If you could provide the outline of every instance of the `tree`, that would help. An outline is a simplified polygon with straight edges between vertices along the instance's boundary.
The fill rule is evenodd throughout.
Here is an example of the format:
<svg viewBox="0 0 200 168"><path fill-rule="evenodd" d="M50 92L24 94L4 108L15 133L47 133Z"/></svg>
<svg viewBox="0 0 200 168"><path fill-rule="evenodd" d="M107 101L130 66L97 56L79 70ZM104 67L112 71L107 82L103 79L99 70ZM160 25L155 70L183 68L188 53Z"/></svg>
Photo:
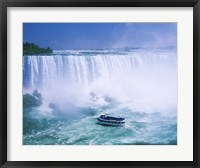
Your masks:
<svg viewBox="0 0 200 168"><path fill-rule="evenodd" d="M23 55L27 55L40 54L45 54L52 53L52 49L48 48L50 47L44 48L40 48L37 44L26 42L24 43L23 44Z"/></svg>

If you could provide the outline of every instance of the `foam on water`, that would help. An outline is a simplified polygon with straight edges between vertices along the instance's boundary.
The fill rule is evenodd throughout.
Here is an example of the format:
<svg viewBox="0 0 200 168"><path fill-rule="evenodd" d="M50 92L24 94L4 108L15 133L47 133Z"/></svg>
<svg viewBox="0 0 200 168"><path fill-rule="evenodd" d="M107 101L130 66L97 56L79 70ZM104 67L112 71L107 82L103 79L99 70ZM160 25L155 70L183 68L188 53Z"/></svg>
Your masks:
<svg viewBox="0 0 200 168"><path fill-rule="evenodd" d="M24 144L176 144L176 136L177 90L177 61L176 52L171 50L143 50L118 51L114 50L82 50L78 51L66 50L56 50L52 55L34 56L23 56L23 87L24 93L37 89L41 92L44 98L44 105L38 108L24 109ZM125 127L118 128L112 127L104 127L96 124L96 119L102 112L116 116L121 116L126 118L126 123ZM48 107L48 103L54 103L60 108L54 111ZM29 127L30 123L33 127Z"/></svg>

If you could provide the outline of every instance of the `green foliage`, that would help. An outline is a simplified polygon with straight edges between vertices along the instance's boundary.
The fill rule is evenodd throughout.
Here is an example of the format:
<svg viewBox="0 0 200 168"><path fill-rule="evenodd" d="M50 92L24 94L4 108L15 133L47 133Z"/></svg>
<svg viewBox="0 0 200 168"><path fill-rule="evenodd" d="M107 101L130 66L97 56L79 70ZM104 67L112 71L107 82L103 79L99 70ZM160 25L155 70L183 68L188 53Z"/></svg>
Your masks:
<svg viewBox="0 0 200 168"><path fill-rule="evenodd" d="M31 43L25 42L27 43L23 43L23 55L27 55L40 54L45 54L52 53L52 49L48 48L50 47L44 48L40 48L37 44Z"/></svg>

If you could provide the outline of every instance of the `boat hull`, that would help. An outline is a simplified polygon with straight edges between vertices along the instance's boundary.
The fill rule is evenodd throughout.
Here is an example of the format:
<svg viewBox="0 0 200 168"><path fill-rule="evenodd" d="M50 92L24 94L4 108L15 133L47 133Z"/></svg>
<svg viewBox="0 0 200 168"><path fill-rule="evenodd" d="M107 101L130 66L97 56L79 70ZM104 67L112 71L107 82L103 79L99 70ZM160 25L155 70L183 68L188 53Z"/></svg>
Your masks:
<svg viewBox="0 0 200 168"><path fill-rule="evenodd" d="M97 124L103 125L106 126L124 126L125 124L125 122L118 122L114 121L116 122L112 121L108 121L102 120L98 118L97 120Z"/></svg>

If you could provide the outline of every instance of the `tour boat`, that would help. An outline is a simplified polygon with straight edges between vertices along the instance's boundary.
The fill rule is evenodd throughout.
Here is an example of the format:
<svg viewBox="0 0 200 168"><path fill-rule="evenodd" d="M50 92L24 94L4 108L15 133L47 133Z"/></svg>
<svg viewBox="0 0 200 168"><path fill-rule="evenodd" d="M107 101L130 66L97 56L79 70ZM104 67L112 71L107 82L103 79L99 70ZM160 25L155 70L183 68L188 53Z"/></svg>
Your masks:
<svg viewBox="0 0 200 168"><path fill-rule="evenodd" d="M105 115L101 115L101 116L97 118L97 123L101 125L110 126L121 126L125 125L125 118L113 117Z"/></svg>

